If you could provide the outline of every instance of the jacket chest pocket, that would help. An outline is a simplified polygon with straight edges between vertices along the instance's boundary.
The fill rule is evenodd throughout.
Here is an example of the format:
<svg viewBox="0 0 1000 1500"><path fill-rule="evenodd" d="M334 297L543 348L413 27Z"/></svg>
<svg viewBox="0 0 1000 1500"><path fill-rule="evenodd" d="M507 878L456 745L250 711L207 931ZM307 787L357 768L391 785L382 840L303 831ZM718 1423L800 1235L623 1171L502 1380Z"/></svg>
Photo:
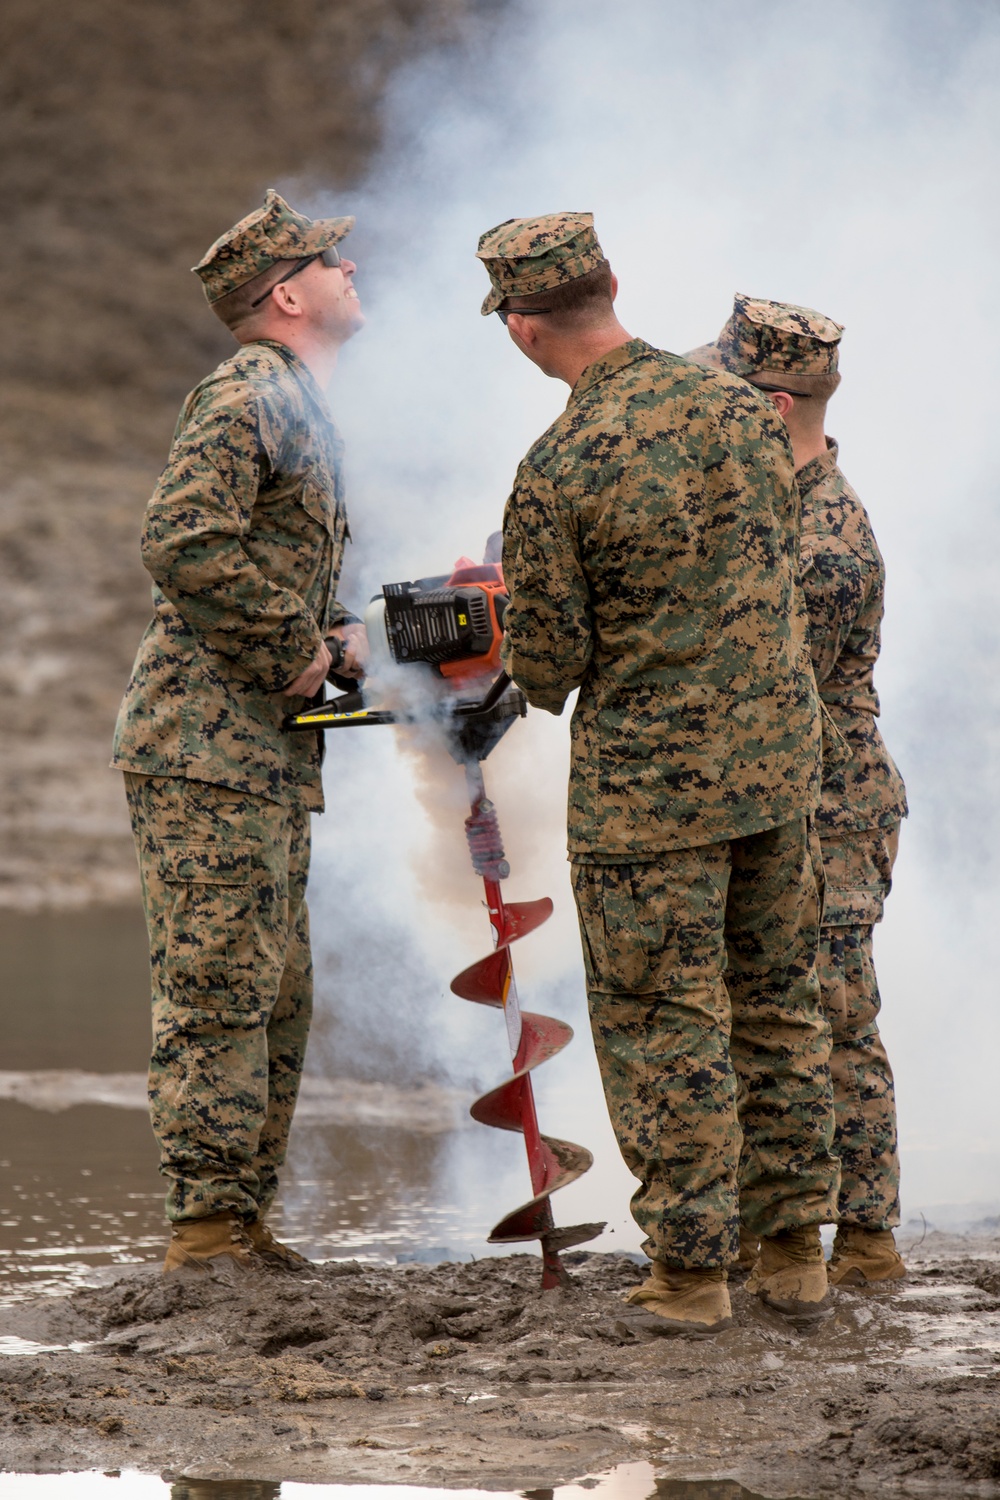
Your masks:
<svg viewBox="0 0 1000 1500"><path fill-rule="evenodd" d="M345 541L350 539L350 534L345 507L333 494L312 476L306 480L301 497L302 506L311 518L320 524L336 546L342 546Z"/></svg>
<svg viewBox="0 0 1000 1500"><path fill-rule="evenodd" d="M337 588L345 543L350 537L345 508L339 500L313 478L308 478L302 494L302 505L309 516L323 526L325 534L322 555L312 576L313 583L306 596L323 632L328 629L330 604Z"/></svg>

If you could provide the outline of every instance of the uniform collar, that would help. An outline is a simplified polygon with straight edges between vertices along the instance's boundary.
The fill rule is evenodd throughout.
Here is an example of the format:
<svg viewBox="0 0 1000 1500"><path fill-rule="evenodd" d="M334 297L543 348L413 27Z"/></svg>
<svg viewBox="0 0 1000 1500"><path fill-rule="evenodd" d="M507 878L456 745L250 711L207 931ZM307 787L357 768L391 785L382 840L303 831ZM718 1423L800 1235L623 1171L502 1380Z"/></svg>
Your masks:
<svg viewBox="0 0 1000 1500"><path fill-rule="evenodd" d="M605 356L585 368L570 393L569 403L579 399L584 393L603 379L616 373L630 364L656 351L642 339L633 339L613 349Z"/></svg>
<svg viewBox="0 0 1000 1500"><path fill-rule="evenodd" d="M331 417L330 406L325 393L318 383L309 367L291 348L276 340L262 339L255 342L275 351L289 367L304 387L308 395L319 408L328 421Z"/></svg>
<svg viewBox="0 0 1000 1500"><path fill-rule="evenodd" d="M800 495L807 493L836 468L838 460L838 445L835 439L826 437L827 452L811 460L798 471L796 477Z"/></svg>

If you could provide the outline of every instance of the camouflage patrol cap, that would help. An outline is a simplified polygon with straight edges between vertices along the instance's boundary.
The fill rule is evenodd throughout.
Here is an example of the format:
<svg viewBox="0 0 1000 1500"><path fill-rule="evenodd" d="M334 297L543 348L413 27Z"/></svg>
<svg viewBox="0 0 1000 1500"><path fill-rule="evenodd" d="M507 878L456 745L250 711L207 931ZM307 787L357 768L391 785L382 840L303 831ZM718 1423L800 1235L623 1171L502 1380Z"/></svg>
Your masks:
<svg viewBox="0 0 1000 1500"><path fill-rule="evenodd" d="M813 309L736 294L732 313L716 341L688 352L687 359L729 370L762 389L778 389L801 395L827 397L835 391L841 380L837 367L842 326Z"/></svg>
<svg viewBox="0 0 1000 1500"><path fill-rule="evenodd" d="M533 294L579 278L603 263L605 258L595 234L592 214L588 212L561 212L530 219L510 219L483 234L479 240L476 255L483 261L493 285L480 310L484 316L494 312L508 296Z"/></svg>
<svg viewBox="0 0 1000 1500"><path fill-rule="evenodd" d="M216 240L193 270L201 278L208 301L213 304L281 260L304 258L334 246L348 234L355 224L353 217L313 220L293 210L275 190L268 189L263 205L245 217Z"/></svg>

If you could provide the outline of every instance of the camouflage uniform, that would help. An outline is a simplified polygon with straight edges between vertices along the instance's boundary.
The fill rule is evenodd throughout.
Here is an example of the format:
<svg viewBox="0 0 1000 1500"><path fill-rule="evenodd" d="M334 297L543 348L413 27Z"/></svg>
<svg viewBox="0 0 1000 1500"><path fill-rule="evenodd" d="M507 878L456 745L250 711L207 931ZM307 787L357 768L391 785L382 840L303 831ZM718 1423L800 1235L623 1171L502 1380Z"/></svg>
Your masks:
<svg viewBox="0 0 1000 1500"><path fill-rule="evenodd" d="M815 966L821 870L809 817L819 797L820 718L807 647L804 603L798 583L798 500L786 434L771 408L745 384L631 339L583 371L564 413L532 447L519 468L504 520L504 570L510 593L504 650L507 668L533 704L558 714L575 687L568 828L594 1036L608 1103L624 1158L642 1184L632 1204L650 1255L672 1267L723 1267L737 1258L740 1133L736 1108L737 1079L752 1100L742 1122L751 1160L744 1196L762 1235L820 1221L833 1211L837 1188L827 1026L820 1011ZM564 246L575 268L601 259L589 216L502 225L479 242L497 293L538 291L559 284Z"/></svg>
<svg viewBox="0 0 1000 1500"><path fill-rule="evenodd" d="M880 998L872 955L873 925L882 918L898 844L900 820L908 814L903 782L876 726L879 704L872 677L879 652L885 578L884 565L865 509L837 466L837 444L830 442L828 455L811 460L798 474L803 510L803 583L809 611L813 661L821 698L850 751L850 757L833 758L825 774L817 819L826 876L826 896L818 962L824 1006L834 1034L831 1061L837 1119L836 1147L843 1171L838 1213L842 1222L881 1230L899 1224L899 1165L893 1076L878 1028Z"/></svg>
<svg viewBox="0 0 1000 1500"><path fill-rule="evenodd" d="M323 810L318 739L282 732L282 717L304 705L281 690L316 658L325 632L350 618L335 597L348 528L343 494L342 449L324 395L306 366L287 346L263 340L245 345L192 392L182 410L166 466L146 511L142 558L153 579L153 620L144 635L119 714L112 765L125 772L151 948L154 1035L149 1085L152 1120L170 1190L166 1207L171 1220L201 1218L233 1208L246 1221L261 1216L274 1196L299 1082L313 1002L305 894L309 857L308 812ZM218 241L197 269L214 301L279 260L312 254L344 238L353 220L308 221L270 192L264 206Z"/></svg>
<svg viewBox="0 0 1000 1500"><path fill-rule="evenodd" d="M842 1182L838 1205L841 1222L879 1230L899 1224L899 1172L893 1078L877 1024L880 1000L872 956L872 925L881 919L896 852L900 821L907 813L904 785L876 726L879 704L872 677L879 652L885 581L884 565L865 509L837 466L837 446L828 438L826 454L806 462L797 475L802 504L801 568L808 611L812 661L824 710L832 727L816 821L822 849L826 890L818 963L824 1008L834 1033L831 1060L837 1122L836 1150L841 1159ZM744 376L759 388L785 390L800 397L828 397L839 384L838 347L843 328L813 310L738 296L731 316L717 342L689 355Z"/></svg>
<svg viewBox="0 0 1000 1500"><path fill-rule="evenodd" d="M309 813L299 800L280 802L189 778L126 774L126 788L138 851L151 951L153 1043L149 1075L150 1116L161 1151L161 1168L170 1183L170 1219L198 1218L232 1208L244 1220L263 1216L275 1196L299 1084L312 1010L312 971L305 892L309 860Z"/></svg>

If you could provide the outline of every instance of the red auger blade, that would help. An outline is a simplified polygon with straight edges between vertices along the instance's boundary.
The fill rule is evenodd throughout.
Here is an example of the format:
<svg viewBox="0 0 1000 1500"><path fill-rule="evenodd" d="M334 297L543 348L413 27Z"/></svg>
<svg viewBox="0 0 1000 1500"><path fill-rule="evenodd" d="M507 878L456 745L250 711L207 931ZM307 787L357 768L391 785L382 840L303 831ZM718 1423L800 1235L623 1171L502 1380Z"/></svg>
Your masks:
<svg viewBox="0 0 1000 1500"><path fill-rule="evenodd" d="M547 1224L543 1223L548 1208L549 1194L575 1181L591 1167L594 1156L584 1147L544 1135L542 1139L547 1160L550 1165L545 1188L528 1202L505 1216L491 1231L488 1243L514 1243L537 1238L558 1236L561 1240L564 1235L585 1229L594 1230L580 1238L561 1243L557 1248L567 1248L569 1243L581 1243L601 1232L605 1225L575 1226L570 1229L553 1229L550 1216Z"/></svg>
<svg viewBox="0 0 1000 1500"><path fill-rule="evenodd" d="M523 1104L521 1083L533 1068L557 1055L573 1038L573 1031L567 1024L554 1018L523 1011L521 1043L515 1063L517 1070L512 1077L474 1102L470 1109L471 1116L481 1123L508 1130L523 1131Z"/></svg>
<svg viewBox="0 0 1000 1500"><path fill-rule="evenodd" d="M542 1288L564 1285L568 1279L558 1252L596 1237L605 1227L601 1223L555 1228L549 1194L574 1181L592 1166L592 1154L583 1147L540 1134L530 1073L534 1068L558 1054L572 1040L573 1029L559 1019L520 1010L509 945L537 929L554 911L549 898L505 905L499 883L508 873L495 808L486 798L480 764L465 767L472 808L465 826L475 870L482 876L496 950L462 971L451 983L452 992L470 1001L504 1009L514 1073L504 1082L473 1103L470 1112L478 1122L524 1135L533 1195L532 1199L504 1217L489 1235L489 1244L504 1244L536 1239L542 1244Z"/></svg>
<svg viewBox="0 0 1000 1500"><path fill-rule="evenodd" d="M506 987L509 974L509 957L505 947L476 962L453 979L450 986L452 993L473 1002L502 1008L506 998Z"/></svg>
<svg viewBox="0 0 1000 1500"><path fill-rule="evenodd" d="M472 1002L499 1007L505 1005L509 980L509 961L506 950L509 945L535 930L553 914L553 903L548 897L529 902L504 904L498 913L502 926L501 939L495 951L460 973L451 983L451 992Z"/></svg>
<svg viewBox="0 0 1000 1500"><path fill-rule="evenodd" d="M516 1056L513 1061L517 1074L530 1072L533 1068L557 1055L573 1038L573 1029L566 1023L556 1018L529 1012L521 1012L522 1023L521 1042Z"/></svg>
<svg viewBox="0 0 1000 1500"><path fill-rule="evenodd" d="M551 898L542 898L534 901L505 903L503 910L504 922L504 934L502 945L511 943L533 932L552 916L554 908Z"/></svg>

